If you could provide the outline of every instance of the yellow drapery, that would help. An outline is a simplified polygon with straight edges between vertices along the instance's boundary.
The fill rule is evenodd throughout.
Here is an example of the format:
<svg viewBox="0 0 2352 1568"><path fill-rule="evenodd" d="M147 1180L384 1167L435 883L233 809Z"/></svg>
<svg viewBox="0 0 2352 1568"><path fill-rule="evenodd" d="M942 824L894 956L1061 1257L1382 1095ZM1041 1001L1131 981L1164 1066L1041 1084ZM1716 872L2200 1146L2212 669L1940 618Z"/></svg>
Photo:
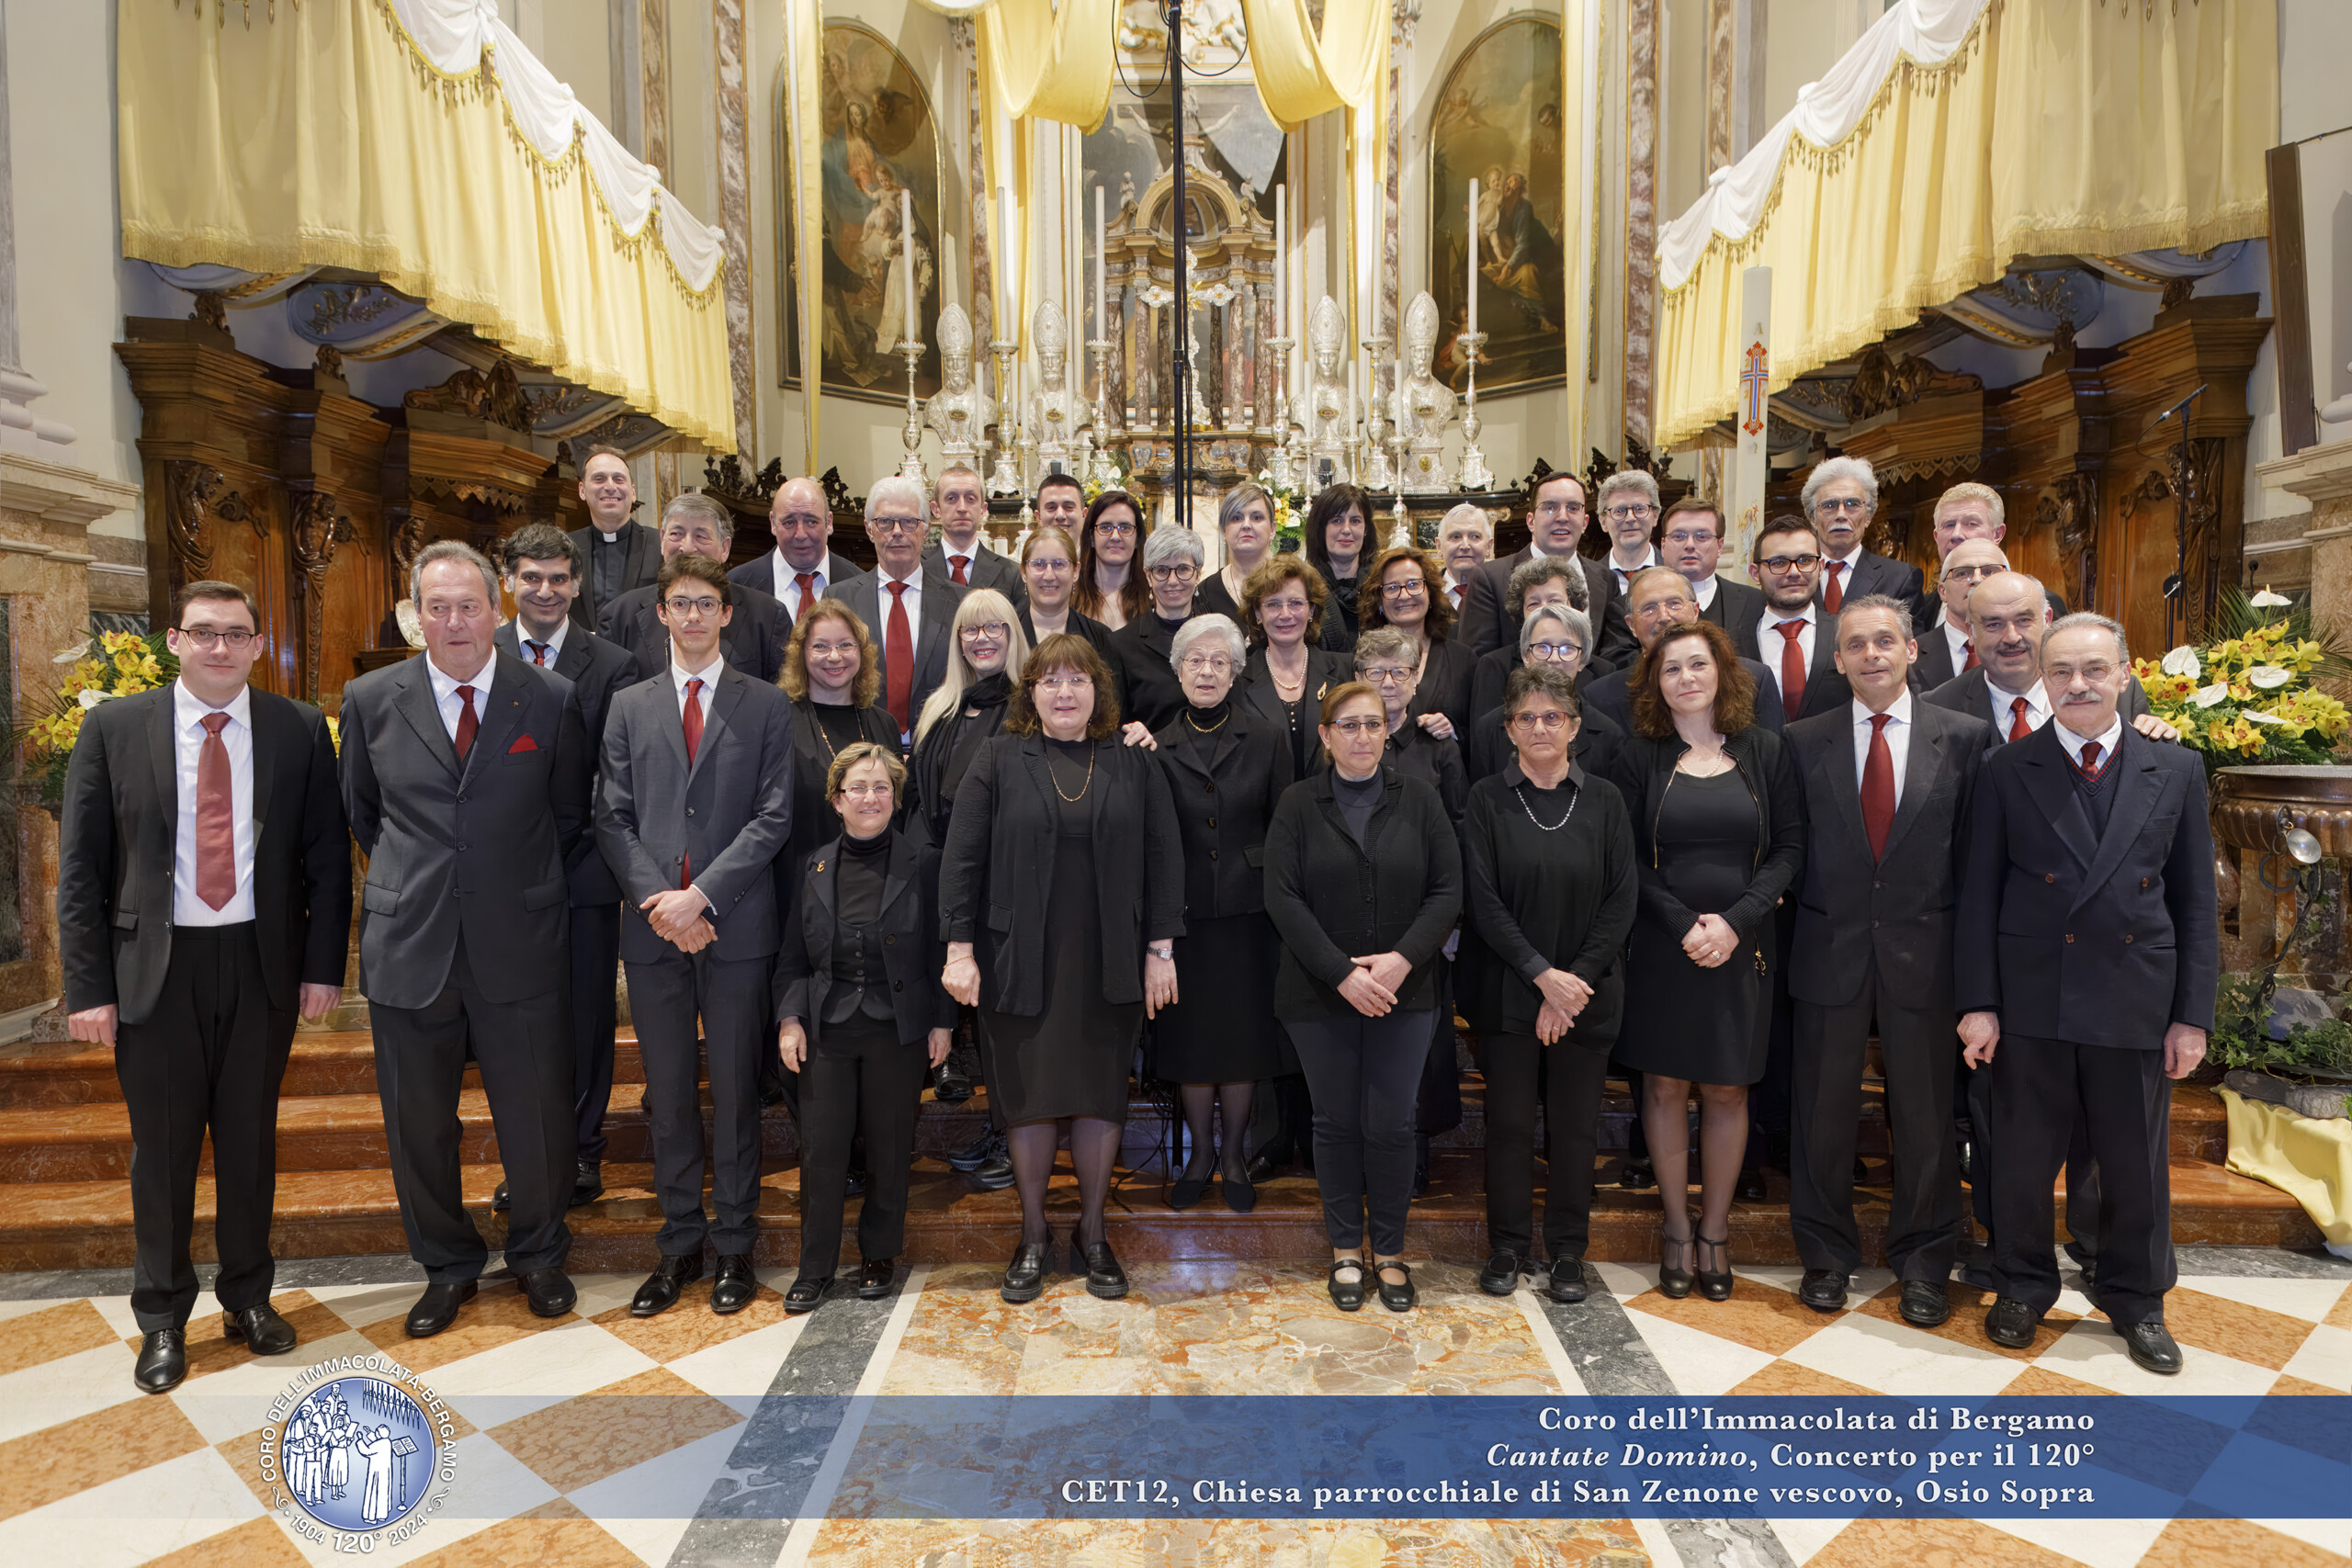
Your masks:
<svg viewBox="0 0 2352 1568"><path fill-rule="evenodd" d="M1686 280L1664 294L1659 320L1656 439L1660 449L1680 446L1736 410L1742 270L1754 265L1773 267L1771 389L1850 354L1969 289L1997 280L2014 256L2069 253L2112 254L2172 246L2196 251L2267 232L2263 150L2275 133L2278 89L2275 0L2203 0L2199 6L2116 6L2095 0L1992 0L1961 51L1934 69L1905 60L1888 75L1856 129L1832 148L1791 138L1764 213L1743 238L1714 234Z"/></svg>
<svg viewBox="0 0 2352 1568"><path fill-rule="evenodd" d="M676 272L652 214L631 234L620 232L578 148L551 163L509 130L503 98L480 70L445 74L412 48L379 0L307 0L252 27L226 27L161 0L121 0L119 17L119 186L124 254L166 265L224 265L264 273L322 265L368 273L567 379L614 395L719 453L735 449L722 274L693 290Z"/></svg>
<svg viewBox="0 0 2352 1568"><path fill-rule="evenodd" d="M995 0L981 16L982 51L990 62L989 78L1002 110L1016 121L1031 116L1073 125L1091 130L1100 125L1106 112L1114 74L1114 41L1116 15L1115 0Z"/></svg>
<svg viewBox="0 0 2352 1568"><path fill-rule="evenodd" d="M804 416L805 451L801 474L819 473L822 329L823 246L829 243L822 214L822 170L815 152L821 141L822 0L786 0L786 51L791 72L787 110L794 219L793 231L797 288L798 365Z"/></svg>
<svg viewBox="0 0 2352 1568"><path fill-rule="evenodd" d="M2352 1243L2352 1122L2305 1117L2285 1107L2245 1098L2226 1088L2217 1091L2225 1108L2228 1130L2227 1169L2265 1182L2297 1199L2327 1240L2339 1247Z"/></svg>

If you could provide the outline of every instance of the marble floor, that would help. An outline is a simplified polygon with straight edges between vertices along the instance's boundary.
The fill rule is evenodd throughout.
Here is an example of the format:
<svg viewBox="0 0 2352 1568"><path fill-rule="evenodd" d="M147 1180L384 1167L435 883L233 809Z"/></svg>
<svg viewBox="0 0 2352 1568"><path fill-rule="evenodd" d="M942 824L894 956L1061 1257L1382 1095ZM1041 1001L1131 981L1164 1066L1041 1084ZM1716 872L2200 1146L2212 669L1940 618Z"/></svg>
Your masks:
<svg viewBox="0 0 2352 1568"><path fill-rule="evenodd" d="M707 1313L707 1283L650 1322L627 1314L637 1276L582 1275L576 1311L552 1323L530 1317L512 1280L492 1280L447 1335L408 1341L400 1324L419 1286L404 1258L315 1259L283 1264L276 1304L303 1336L292 1356L263 1361L221 1340L217 1314L194 1319L188 1381L162 1398L134 1391L127 1271L0 1275L0 1562L40 1568L157 1562L254 1568L350 1560L291 1530L266 1506L258 1438L273 1399L314 1362L382 1352L413 1369L454 1412L455 1458L447 1505L407 1543L373 1550L378 1560L440 1564L1064 1565L1281 1564L1283 1568L1553 1564L1572 1568L1875 1568L1891 1562L2112 1567L2344 1564L2352 1521L1720 1520L1218 1522L874 1518L860 1461L865 1394L1127 1394L2310 1393L2352 1393L2352 1263L2278 1250L2184 1247L2166 1316L2188 1358L2177 1380L2141 1374L2078 1290L2070 1289L2030 1351L1998 1350L1981 1337L1981 1294L1954 1283L1954 1318L1934 1333L1903 1324L1884 1272L1860 1276L1849 1311L1825 1317L1796 1303L1794 1268L1743 1268L1731 1302L1662 1299L1652 1269L1599 1263L1590 1301L1563 1308L1532 1292L1488 1299L1462 1262L1417 1263L1422 1304L1411 1314L1333 1310L1317 1264L1136 1263L1128 1299L1098 1303L1065 1275L1028 1307L1004 1305L990 1266L917 1268L882 1302L838 1298L807 1317L786 1316L774 1274L752 1308L727 1319Z"/></svg>

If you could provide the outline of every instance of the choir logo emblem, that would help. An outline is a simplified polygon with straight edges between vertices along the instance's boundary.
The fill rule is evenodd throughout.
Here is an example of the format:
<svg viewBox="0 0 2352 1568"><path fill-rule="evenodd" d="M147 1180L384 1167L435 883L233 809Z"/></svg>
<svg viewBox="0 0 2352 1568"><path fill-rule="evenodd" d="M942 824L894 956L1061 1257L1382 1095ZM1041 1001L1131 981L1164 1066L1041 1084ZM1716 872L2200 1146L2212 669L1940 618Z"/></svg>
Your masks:
<svg viewBox="0 0 2352 1568"><path fill-rule="evenodd" d="M379 1540L395 1545L420 1531L445 1504L454 1474L455 1415L412 1371L380 1355L340 1357L312 1366L272 1403L260 1437L260 1472L268 1505L297 1535L337 1551L372 1551Z"/></svg>

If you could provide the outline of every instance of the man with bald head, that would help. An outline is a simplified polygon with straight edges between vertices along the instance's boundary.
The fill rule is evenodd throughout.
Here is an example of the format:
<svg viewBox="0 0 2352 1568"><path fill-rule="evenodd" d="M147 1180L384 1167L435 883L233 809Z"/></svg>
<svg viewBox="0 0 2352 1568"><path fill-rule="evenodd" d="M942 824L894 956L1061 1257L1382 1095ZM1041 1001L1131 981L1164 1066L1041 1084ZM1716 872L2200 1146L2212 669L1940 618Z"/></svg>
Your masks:
<svg viewBox="0 0 2352 1568"><path fill-rule="evenodd" d="M1625 602L1627 626L1643 653L1672 626L1692 624L1702 619L1693 586L1674 568L1659 566L1635 571ZM1583 692L1584 704L1605 713L1628 733L1633 733L1629 683L1640 666L1638 655L1623 668L1595 679ZM1784 727L1785 716L1781 703L1760 698L1756 705L1757 723L1777 733ZM1760 662L1743 656L1740 660L1763 694L1776 691L1770 671Z"/></svg>
<svg viewBox="0 0 2352 1568"><path fill-rule="evenodd" d="M2005 504L1995 488L1973 481L1964 481L1947 490L1938 501L1932 514L1933 537L1940 559L1948 559L1955 548L1969 541L1981 541L2002 548L2006 539ZM1940 621L1942 611L1939 596L1924 597L1915 610L1915 624L1923 642L1922 654L1928 653L1925 642L1930 629ZM2044 590L2052 620L2068 613L2067 602L2060 595Z"/></svg>
<svg viewBox="0 0 2352 1568"><path fill-rule="evenodd" d="M831 508L817 479L796 477L780 488L771 503L769 521L776 548L728 572L729 581L781 601L795 622L834 585L858 574L862 568L828 549L832 523Z"/></svg>
<svg viewBox="0 0 2352 1568"><path fill-rule="evenodd" d="M2042 584L2026 573L2004 571L1983 578L1968 594L1971 638L1979 664L1939 687L1924 701L1991 722L1991 748L2026 738L2049 721L2052 709L2041 673L2041 638L2053 619ZM2137 680L2126 682L2119 698L2120 713L2143 735L2155 739L2177 739L2177 732L2151 714Z"/></svg>
<svg viewBox="0 0 2352 1568"><path fill-rule="evenodd" d="M1979 665L1969 618L1968 597L1977 582L2010 569L1999 546L1989 538L1973 537L1961 540L1943 558L1937 586L1937 618L1918 635L1918 660L1915 667L1917 691L1930 693Z"/></svg>

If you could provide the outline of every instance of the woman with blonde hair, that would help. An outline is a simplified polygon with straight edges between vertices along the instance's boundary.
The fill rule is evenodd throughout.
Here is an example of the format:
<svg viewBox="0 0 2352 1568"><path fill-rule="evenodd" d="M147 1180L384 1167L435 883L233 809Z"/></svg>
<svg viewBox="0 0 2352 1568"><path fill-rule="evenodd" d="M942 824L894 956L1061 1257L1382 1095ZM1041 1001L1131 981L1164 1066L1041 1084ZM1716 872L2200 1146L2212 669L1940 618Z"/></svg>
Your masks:
<svg viewBox="0 0 2352 1568"><path fill-rule="evenodd" d="M970 591L959 604L951 625L952 638L945 676L920 710L914 728L912 791L921 807L919 818L932 844L944 844L956 789L978 750L1001 731L1012 675L1026 660L1032 645L1024 633L1022 616L1001 592L983 588Z"/></svg>
<svg viewBox="0 0 2352 1568"><path fill-rule="evenodd" d="M1228 558L1224 567L1204 581L1198 591L1198 612L1204 614L1220 614L1238 622L1239 607L1249 578L1272 551L1275 539L1272 502L1264 488L1246 480L1227 491L1218 504L1218 525Z"/></svg>

